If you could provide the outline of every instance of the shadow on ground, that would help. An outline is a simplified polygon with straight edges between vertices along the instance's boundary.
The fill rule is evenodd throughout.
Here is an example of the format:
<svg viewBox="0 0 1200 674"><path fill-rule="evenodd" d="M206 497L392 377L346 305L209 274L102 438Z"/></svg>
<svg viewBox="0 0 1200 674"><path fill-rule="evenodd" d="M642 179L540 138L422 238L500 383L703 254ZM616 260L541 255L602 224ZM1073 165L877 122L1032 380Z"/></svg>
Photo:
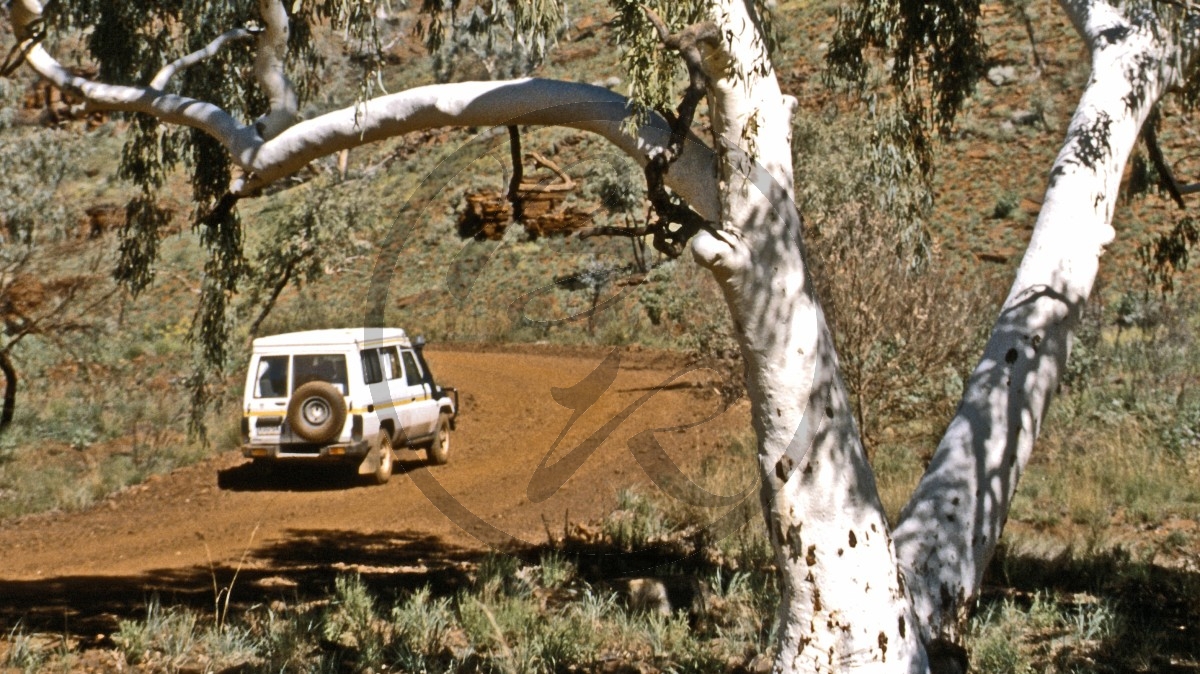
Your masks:
<svg viewBox="0 0 1200 674"><path fill-rule="evenodd" d="M357 572L376 597L394 597L428 585L435 594L450 594L468 581L468 572L482 553L450 545L439 538L404 532L362 533L332 530L292 530L285 539L255 551L242 568L232 565L161 570L128 577L85 575L22 581L0 581L0 625L7 632L19 623L25 632L46 632L74 637L86 644L102 642L118 628L120 620L143 618L154 597L163 605L193 608L202 615L214 613L217 592L232 585L230 613L235 615L251 607L281 601L291 604L330 597L338 576Z"/></svg>
<svg viewBox="0 0 1200 674"><path fill-rule="evenodd" d="M291 606L330 598L337 576L357 573L371 592L385 603L427 585L435 596L451 596L471 584L474 570L491 552L454 546L439 538L412 532L359 533L346 531L296 529L280 541L256 550L241 569L229 564L210 568L171 569L128 577L76 576L27 581L0 581L0 627L7 631L19 624L24 631L50 633L79 639L81 647L108 647L121 620L144 618L153 597L165 606L188 607L203 615L216 615L216 594L232 584L231 615L278 601ZM1022 602L1041 594L1055 597L1068 609L1072 602L1105 601L1116 618L1118 629L1087 657L1085 670L1101 672L1139 671L1200 673L1200 573L1167 568L1136 559L1121 550L1078 556L1067 553L1054 560L1000 550L988 572L989 581L980 605L1003 600ZM717 571L706 555L689 553L690 545L662 547L638 552L618 551L607 545L563 541L553 551L575 563L583 580L598 586L625 575L671 575L711 581ZM551 548L542 546L512 551L524 564L533 564Z"/></svg>
<svg viewBox="0 0 1200 674"><path fill-rule="evenodd" d="M1115 630L1092 655L1085 669L1100 672L1139 672L1200 673L1200 573L1178 568L1169 568L1136 558L1123 548L1082 555L1069 550L1052 559L1010 552L1002 547L994 558L986 576L986 587L979 605L1002 600L1029 602L1038 595L1055 597L1061 606L1071 610L1073 601L1079 605L1102 600L1111 610L1115 619ZM1062 671L1075 670L1067 662Z"/></svg>
<svg viewBox="0 0 1200 674"><path fill-rule="evenodd" d="M261 465L248 462L217 471L217 484L220 489L232 491L278 491L301 492L342 491L348 488L374 486L369 477L357 474L354 468L338 464L316 464L300 463L273 465ZM394 463L393 473L397 475L426 466L428 462L419 458L398 458ZM412 452L401 452L402 457Z"/></svg>

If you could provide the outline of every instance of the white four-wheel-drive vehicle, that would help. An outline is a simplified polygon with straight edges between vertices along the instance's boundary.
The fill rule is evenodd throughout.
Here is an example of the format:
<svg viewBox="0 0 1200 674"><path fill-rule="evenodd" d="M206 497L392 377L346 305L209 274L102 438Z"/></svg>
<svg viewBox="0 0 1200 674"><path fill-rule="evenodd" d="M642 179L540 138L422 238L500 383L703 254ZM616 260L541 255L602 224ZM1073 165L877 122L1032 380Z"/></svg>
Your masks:
<svg viewBox="0 0 1200 674"><path fill-rule="evenodd" d="M448 460L450 436L458 411L457 390L437 386L423 354L424 339L410 340L401 328L352 328L296 332L254 339L245 385L242 426L243 454L258 463L316 461L341 462L358 467L359 474L369 475L380 485L390 478L394 462L393 447L424 448L430 463L443 464Z"/></svg>

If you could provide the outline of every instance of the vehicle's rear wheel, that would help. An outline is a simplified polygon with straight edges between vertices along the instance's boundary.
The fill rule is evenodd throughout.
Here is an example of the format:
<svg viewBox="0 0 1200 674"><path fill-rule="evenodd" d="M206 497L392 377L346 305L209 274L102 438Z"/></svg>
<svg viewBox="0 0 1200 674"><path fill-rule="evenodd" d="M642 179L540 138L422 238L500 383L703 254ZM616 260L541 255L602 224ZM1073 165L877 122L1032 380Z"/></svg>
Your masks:
<svg viewBox="0 0 1200 674"><path fill-rule="evenodd" d="M433 441L426 451L428 462L435 465L442 465L447 463L450 449L450 424L449 417L445 415L440 414L436 433Z"/></svg>
<svg viewBox="0 0 1200 674"><path fill-rule="evenodd" d="M301 438L312 443L325 443L335 440L340 434L345 423L347 412L345 400L340 392L331 383L320 381L312 381L304 384L297 388L288 402L287 413L287 421L292 431Z"/></svg>
<svg viewBox="0 0 1200 674"><path fill-rule="evenodd" d="M379 455L375 471L372 477L375 484L380 485L384 484L388 482L393 472L394 460L390 437L386 430L381 430L380 434L378 451Z"/></svg>

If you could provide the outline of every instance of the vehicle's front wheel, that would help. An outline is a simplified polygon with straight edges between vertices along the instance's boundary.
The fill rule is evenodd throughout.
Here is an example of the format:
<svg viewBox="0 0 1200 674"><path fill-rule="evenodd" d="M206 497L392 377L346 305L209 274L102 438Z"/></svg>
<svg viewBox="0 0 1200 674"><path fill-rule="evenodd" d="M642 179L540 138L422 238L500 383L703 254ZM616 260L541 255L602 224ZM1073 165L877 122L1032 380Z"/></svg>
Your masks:
<svg viewBox="0 0 1200 674"><path fill-rule="evenodd" d="M440 415L434 440L427 449L427 458L428 462L434 465L442 465L447 463L450 449L450 421L448 415Z"/></svg>
<svg viewBox="0 0 1200 674"><path fill-rule="evenodd" d="M378 451L379 453L375 471L372 476L374 483L378 485L386 484L389 480L393 471L393 453L389 434L385 431L381 431L380 434Z"/></svg>

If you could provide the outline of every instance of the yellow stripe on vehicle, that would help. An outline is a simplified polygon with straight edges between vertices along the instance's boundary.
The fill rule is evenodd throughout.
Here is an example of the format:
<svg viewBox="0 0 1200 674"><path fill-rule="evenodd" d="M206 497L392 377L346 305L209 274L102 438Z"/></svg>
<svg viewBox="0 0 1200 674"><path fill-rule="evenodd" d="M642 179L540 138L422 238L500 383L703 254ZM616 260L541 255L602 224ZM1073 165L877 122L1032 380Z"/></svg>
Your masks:
<svg viewBox="0 0 1200 674"><path fill-rule="evenodd" d="M374 405L375 410L399 407L405 405L412 403L425 401L431 399L432 395L425 395L402 401L393 401ZM282 418L286 416L286 412L279 410L244 411L244 417L277 417ZM348 414L365 414L370 413L364 408L355 408L348 410Z"/></svg>
<svg viewBox="0 0 1200 674"><path fill-rule="evenodd" d="M419 402L431 399L431 395L424 395L422 396L402 401L391 401L391 402L375 404L373 408L377 411L381 409L395 408L412 403ZM349 414L365 414L370 413L364 408L356 408L349 410Z"/></svg>

